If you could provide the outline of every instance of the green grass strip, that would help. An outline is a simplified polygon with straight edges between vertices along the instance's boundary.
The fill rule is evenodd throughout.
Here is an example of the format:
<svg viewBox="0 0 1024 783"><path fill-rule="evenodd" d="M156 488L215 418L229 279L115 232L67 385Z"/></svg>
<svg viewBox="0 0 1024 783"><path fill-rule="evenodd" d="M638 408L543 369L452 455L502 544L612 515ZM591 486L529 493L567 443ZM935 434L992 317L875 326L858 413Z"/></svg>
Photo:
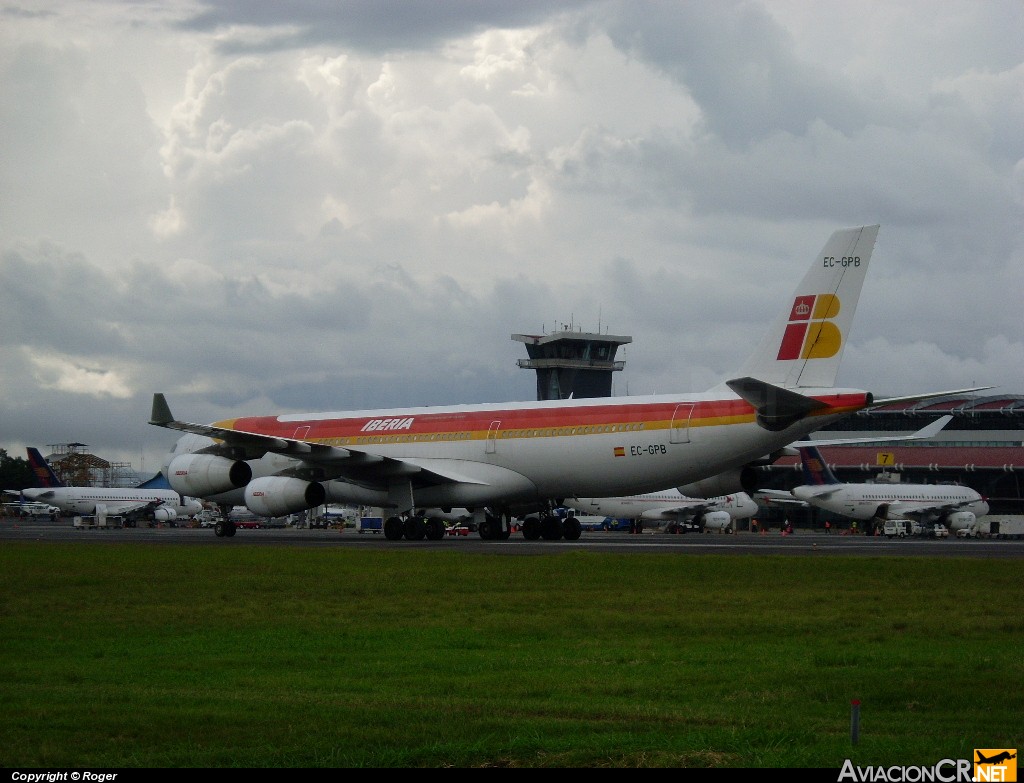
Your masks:
<svg viewBox="0 0 1024 783"><path fill-rule="evenodd" d="M398 548L386 550L15 543L0 548L0 767L840 767L846 758L858 765L932 765L945 758L972 758L973 749L1024 746L1024 586L1018 561L997 559L753 556L562 552L526 557ZM850 700L861 700L859 743L850 744Z"/></svg>

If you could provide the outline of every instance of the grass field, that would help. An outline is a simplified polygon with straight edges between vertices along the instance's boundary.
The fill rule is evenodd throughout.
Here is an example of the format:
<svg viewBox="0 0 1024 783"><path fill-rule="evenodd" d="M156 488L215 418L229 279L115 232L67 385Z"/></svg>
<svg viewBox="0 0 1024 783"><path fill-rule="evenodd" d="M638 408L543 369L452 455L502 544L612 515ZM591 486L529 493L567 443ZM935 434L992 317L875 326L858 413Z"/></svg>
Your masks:
<svg viewBox="0 0 1024 783"><path fill-rule="evenodd" d="M55 544L15 542L0 549L0 767L425 767L840 767L847 758L857 765L933 765L943 759L972 758L974 748L1017 748L1024 743L1024 584L1019 563L1010 560L628 554L565 551L537 556L482 555L445 551ZM851 701L860 700L859 742L851 741Z"/></svg>

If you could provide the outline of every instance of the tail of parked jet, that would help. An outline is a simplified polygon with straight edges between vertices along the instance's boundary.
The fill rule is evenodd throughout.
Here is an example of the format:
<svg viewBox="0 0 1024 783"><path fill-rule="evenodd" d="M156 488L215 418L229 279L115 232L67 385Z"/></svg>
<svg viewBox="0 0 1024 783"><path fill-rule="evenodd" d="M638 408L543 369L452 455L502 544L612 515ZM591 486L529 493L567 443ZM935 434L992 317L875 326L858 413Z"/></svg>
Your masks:
<svg viewBox="0 0 1024 783"><path fill-rule="evenodd" d="M841 483L832 472L816 447L799 447L802 465L803 479L803 484L816 486L835 485Z"/></svg>
<svg viewBox="0 0 1024 783"><path fill-rule="evenodd" d="M738 373L773 385L791 389L834 386L843 353L879 229L878 224L836 231L824 246L816 262L804 277L786 311L780 314L758 347Z"/></svg>
<svg viewBox="0 0 1024 783"><path fill-rule="evenodd" d="M35 486L41 488L47 488L62 487L66 485L59 479L45 459L37 449L29 446L27 450L29 464L35 478Z"/></svg>
<svg viewBox="0 0 1024 783"><path fill-rule="evenodd" d="M162 471L140 484L135 488L140 489L171 489L171 485Z"/></svg>

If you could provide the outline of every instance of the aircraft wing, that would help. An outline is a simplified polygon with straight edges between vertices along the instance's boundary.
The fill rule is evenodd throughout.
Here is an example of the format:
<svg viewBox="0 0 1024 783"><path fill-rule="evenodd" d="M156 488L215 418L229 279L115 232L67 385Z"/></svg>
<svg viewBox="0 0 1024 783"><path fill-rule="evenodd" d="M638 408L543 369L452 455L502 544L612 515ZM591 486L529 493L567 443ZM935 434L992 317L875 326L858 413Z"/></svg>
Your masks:
<svg viewBox="0 0 1024 783"><path fill-rule="evenodd" d="M806 507L808 503L802 500L795 498L789 491L769 489L762 489L755 492L754 497L767 505L792 505L802 507Z"/></svg>
<svg viewBox="0 0 1024 783"><path fill-rule="evenodd" d="M162 501L105 501L103 504L108 515L130 515L142 513L153 510L158 507L164 505Z"/></svg>
<svg viewBox="0 0 1024 783"><path fill-rule="evenodd" d="M439 465L437 460L405 460L382 456L355 449L338 447L214 426L174 420L163 393L154 393L150 424L215 439L216 443L197 452L237 459L257 459L268 453L274 453L298 459L296 466L279 474L314 481L342 479L360 486L385 488L388 480L402 476L409 477L418 486L452 483L484 483L479 479Z"/></svg>
<svg viewBox="0 0 1024 783"><path fill-rule="evenodd" d="M684 499L670 506L662 506L645 511L642 516L647 519L678 519L682 516L696 516L704 512L719 509L723 504L719 501L711 502L710 500L693 498L695 499Z"/></svg>
<svg viewBox="0 0 1024 783"><path fill-rule="evenodd" d="M48 499L54 498L54 491L46 489L30 488L27 490L3 490L4 494L12 495L19 498L20 500L33 502ZM29 491L32 494L26 495L24 492Z"/></svg>
<svg viewBox="0 0 1024 783"><path fill-rule="evenodd" d="M929 506L925 506L919 503L909 504L898 501L891 502L888 507L888 516L893 517L902 517L920 520L932 517L937 517L947 513L956 511L975 502L970 500L965 500L957 503L938 503Z"/></svg>
<svg viewBox="0 0 1024 783"><path fill-rule="evenodd" d="M952 420L953 416L947 414L934 421L912 434L903 436L895 436L809 440L796 441L786 448L797 448L811 446L824 446L849 445L868 442L875 443L927 439L932 438Z"/></svg>
<svg viewBox="0 0 1024 783"><path fill-rule="evenodd" d="M964 394L987 390L994 388L994 386L983 386L954 390L925 393L896 397L885 398L872 401L868 409L890 404L906 402L914 402L946 396L951 396Z"/></svg>

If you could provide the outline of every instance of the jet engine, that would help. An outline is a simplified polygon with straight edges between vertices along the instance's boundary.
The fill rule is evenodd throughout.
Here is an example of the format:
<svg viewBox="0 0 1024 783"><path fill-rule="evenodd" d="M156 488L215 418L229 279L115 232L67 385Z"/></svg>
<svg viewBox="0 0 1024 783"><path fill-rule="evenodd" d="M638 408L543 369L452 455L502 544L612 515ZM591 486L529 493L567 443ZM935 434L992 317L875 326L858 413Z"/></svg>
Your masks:
<svg viewBox="0 0 1024 783"><path fill-rule="evenodd" d="M167 507L158 507L153 512L154 520L160 522L167 522L174 521L177 517L175 510Z"/></svg>
<svg viewBox="0 0 1024 783"><path fill-rule="evenodd" d="M732 528L732 519L729 513L724 511L711 511L705 513L703 517L703 528L706 530L724 531L731 532Z"/></svg>
<svg viewBox="0 0 1024 783"><path fill-rule="evenodd" d="M949 513L944 522L951 533L963 529L971 529L977 524L977 516L972 512L964 511Z"/></svg>
<svg viewBox="0 0 1024 783"><path fill-rule="evenodd" d="M253 479L245 488L245 505L255 514L266 517L276 517L306 510L323 504L326 499L326 492L322 484L291 477L272 476Z"/></svg>
<svg viewBox="0 0 1024 783"><path fill-rule="evenodd" d="M743 491L749 494L753 494L757 488L757 473L755 469L749 466L744 466L695 482L677 488L684 496L700 498L711 498Z"/></svg>
<svg viewBox="0 0 1024 783"><path fill-rule="evenodd" d="M180 494L196 497L206 497L226 492L246 485L252 479L252 469L246 462L233 460L223 457L200 454L183 454L173 458L167 468L167 478L172 488Z"/></svg>

